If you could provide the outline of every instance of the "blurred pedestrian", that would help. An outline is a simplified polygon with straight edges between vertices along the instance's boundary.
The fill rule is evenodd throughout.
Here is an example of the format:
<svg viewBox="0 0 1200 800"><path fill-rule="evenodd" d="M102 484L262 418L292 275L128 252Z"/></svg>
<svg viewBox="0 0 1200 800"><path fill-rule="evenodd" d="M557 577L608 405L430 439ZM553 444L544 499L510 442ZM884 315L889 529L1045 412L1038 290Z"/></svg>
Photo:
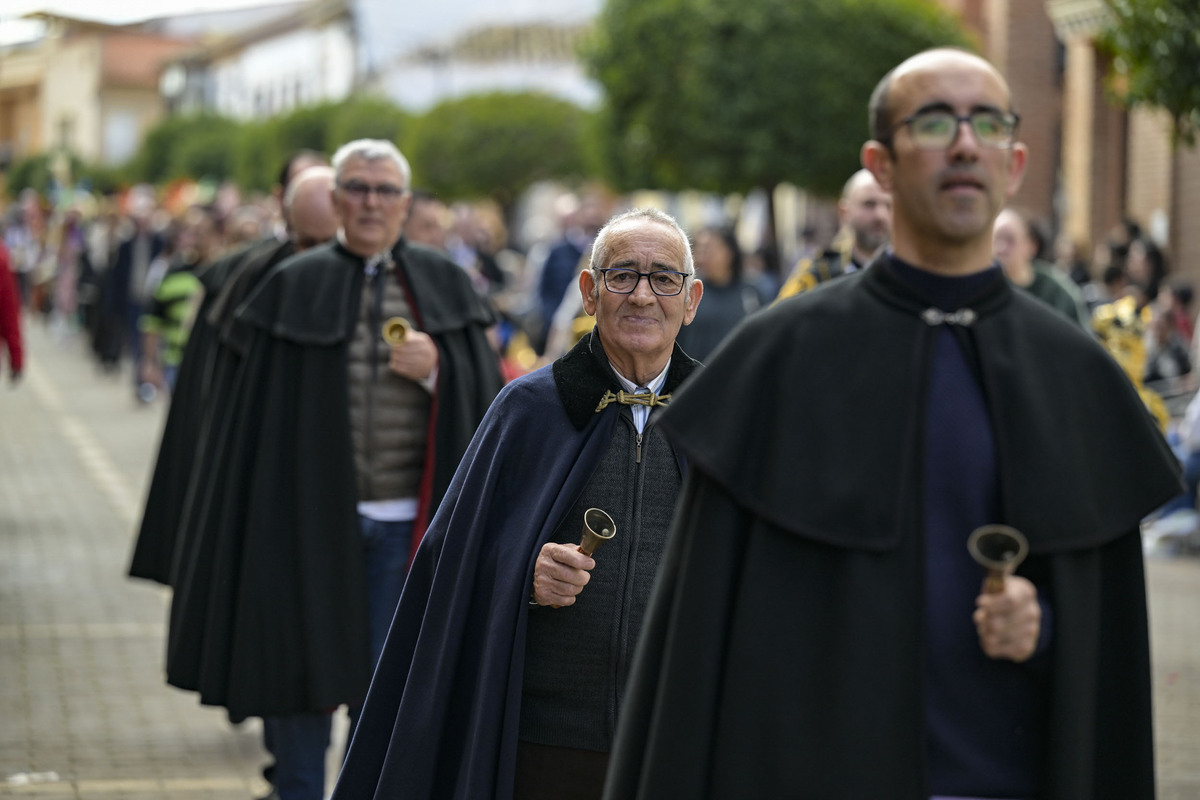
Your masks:
<svg viewBox="0 0 1200 800"><path fill-rule="evenodd" d="M550 250L538 274L537 294L541 321L541 329L534 344L537 353L543 353L556 312L585 263L584 257L606 217L603 203L595 194L589 193L581 201L573 195L563 196L557 205L562 231L561 239Z"/></svg>
<svg viewBox="0 0 1200 800"><path fill-rule="evenodd" d="M273 789L281 800L322 800L332 709L348 704L353 725L397 601L409 561L482 415L500 387L499 363L484 334L493 317L458 266L427 248L409 247L400 234L409 203L410 168L393 143L358 139L335 153L333 202L340 224L336 242L312 248L281 263L261 280L235 313L235 331L242 356L231 415L223 420L210 473L221 478L205 490L183 535L206 559L192 565L187 585L176 579L168 646L168 682L200 693L201 702L225 706L232 719L261 715L274 761Z"/></svg>
<svg viewBox="0 0 1200 800"><path fill-rule="evenodd" d="M743 319L763 306L764 300L755 287L743 281L742 254L734 232L727 228L707 228L696 234L694 256L697 275L703 281L705 298L694 319L680 331L678 342L687 354L703 363L733 328Z"/></svg>
<svg viewBox="0 0 1200 800"><path fill-rule="evenodd" d="M0 345L7 350L9 370L11 381L14 385L20 380L23 368L23 352L21 328L21 312L20 293L16 278L10 267L9 251L3 240L0 238Z"/></svg>
<svg viewBox="0 0 1200 800"><path fill-rule="evenodd" d="M1160 287L1168 272L1165 256L1155 243L1144 237L1139 236L1129 241L1124 260L1124 268L1130 282L1141 290L1143 298L1142 305L1154 302L1158 296Z"/></svg>
<svg viewBox="0 0 1200 800"><path fill-rule="evenodd" d="M1034 223L1025 214L1007 207L997 216L993 230L993 251L1007 278L1020 288L1026 291L1086 331L1091 331L1090 315L1082 297L1070 279L1057 273L1052 266L1038 258L1039 240L1032 227Z"/></svg>
<svg viewBox="0 0 1200 800"><path fill-rule="evenodd" d="M144 401L149 395L142 382L142 339L139 329L142 308L153 291L150 283L151 265L167 245L164 236L151 226L157 205L149 187L135 187L129 194L124 234L117 244L112 262L106 272L101 297L100 312L102 316L99 349L101 363L114 370L122 352L128 350L133 366L132 374L136 397Z"/></svg>
<svg viewBox="0 0 1200 800"><path fill-rule="evenodd" d="M449 211L443 202L430 192L418 189L413 191L412 205L404 227L404 236L411 243L425 246L443 252L447 250L448 221Z"/></svg>
<svg viewBox="0 0 1200 800"><path fill-rule="evenodd" d="M203 289L198 274L209 265L216 248L215 222L210 211L200 207L192 207L185 212L179 226L177 244L165 273L148 299L139 322L142 339L142 383L152 385L157 391L169 394L173 391L181 360L197 309L203 297Z"/></svg>
<svg viewBox="0 0 1200 800"><path fill-rule="evenodd" d="M188 548L176 558L182 523L187 519L191 503L203 502L188 493L194 479L204 476L206 460L214 457L212 445L231 406L232 385L242 354L233 344L233 314L239 304L267 271L293 254L333 239L337 221L332 207L333 173L306 152L290 158L281 174L286 226L284 239L270 237L218 259L198 276L204 293L184 349L129 570L130 576L152 580L171 587L180 570L188 575L194 554Z"/></svg>
<svg viewBox="0 0 1200 800"><path fill-rule="evenodd" d="M864 268L887 244L890 238L892 200L890 194L881 188L873 175L868 170L862 169L852 175L845 185L837 207L841 228L831 248L815 257L801 260L780 290L778 297L782 299L809 290L818 284Z"/></svg>

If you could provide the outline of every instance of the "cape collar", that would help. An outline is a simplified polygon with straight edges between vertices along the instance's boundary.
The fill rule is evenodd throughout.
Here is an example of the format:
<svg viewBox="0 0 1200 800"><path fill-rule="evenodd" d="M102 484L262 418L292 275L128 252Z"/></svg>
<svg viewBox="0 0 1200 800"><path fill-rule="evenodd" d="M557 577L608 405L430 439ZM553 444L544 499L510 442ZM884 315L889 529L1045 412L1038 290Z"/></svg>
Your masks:
<svg viewBox="0 0 1200 800"><path fill-rule="evenodd" d="M338 236L333 241L333 249L344 257L353 259L362 264L373 275L373 267L377 269L382 262L389 261L394 264L399 261L406 244L403 236L390 248L374 255L369 257L364 257L349 250L343 242L342 232L339 228Z"/></svg>
<svg viewBox="0 0 1200 800"><path fill-rule="evenodd" d="M567 353L552 364L552 373L559 396L574 427L582 431L594 417L607 392L615 395L623 390L605 354L598 332L594 330L587 334ZM676 342L673 349L670 367L659 397L670 394L701 365L686 355Z"/></svg>
<svg viewBox="0 0 1200 800"><path fill-rule="evenodd" d="M872 262L863 279L867 289L890 306L912 314L931 327L943 324L969 327L981 319L1000 309L1012 299L1012 288L1000 270L995 270L994 275L984 283L955 309L942 309L902 277L891 254L886 253L879 256Z"/></svg>

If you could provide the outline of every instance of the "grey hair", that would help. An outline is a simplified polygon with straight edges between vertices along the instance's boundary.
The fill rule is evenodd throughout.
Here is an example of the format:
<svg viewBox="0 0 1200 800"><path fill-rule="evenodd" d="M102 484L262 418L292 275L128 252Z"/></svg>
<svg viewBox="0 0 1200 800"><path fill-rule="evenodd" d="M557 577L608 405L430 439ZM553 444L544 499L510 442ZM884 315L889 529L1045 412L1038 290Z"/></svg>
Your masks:
<svg viewBox="0 0 1200 800"><path fill-rule="evenodd" d="M675 232L683 245L685 257L683 270L690 279L694 277L695 271L690 240L686 232L672 216L656 208L648 207L632 209L612 217L601 229L594 240L588 268L595 273L605 265L611 256L610 236L616 230L627 226L632 223L647 222L657 223Z"/></svg>
<svg viewBox="0 0 1200 800"><path fill-rule="evenodd" d="M392 161L400 171L403 182L403 188L407 191L411 185L411 169L407 160L391 141L377 139L358 139L343 145L334 153L331 163L339 180L346 162L352 159L360 159L368 161L375 161L384 159Z"/></svg>

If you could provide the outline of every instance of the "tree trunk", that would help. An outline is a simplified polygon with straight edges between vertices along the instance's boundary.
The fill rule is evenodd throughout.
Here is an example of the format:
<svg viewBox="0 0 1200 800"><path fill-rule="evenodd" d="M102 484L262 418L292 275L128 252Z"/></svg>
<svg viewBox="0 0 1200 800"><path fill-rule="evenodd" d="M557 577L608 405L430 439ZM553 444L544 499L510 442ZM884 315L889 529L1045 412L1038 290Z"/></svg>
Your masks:
<svg viewBox="0 0 1200 800"><path fill-rule="evenodd" d="M778 234L778 226L776 198L777 183L762 187L767 195L768 210L766 231L765 229L761 248L763 256L764 266L768 273L778 279L782 276L783 267L781 261L781 252Z"/></svg>

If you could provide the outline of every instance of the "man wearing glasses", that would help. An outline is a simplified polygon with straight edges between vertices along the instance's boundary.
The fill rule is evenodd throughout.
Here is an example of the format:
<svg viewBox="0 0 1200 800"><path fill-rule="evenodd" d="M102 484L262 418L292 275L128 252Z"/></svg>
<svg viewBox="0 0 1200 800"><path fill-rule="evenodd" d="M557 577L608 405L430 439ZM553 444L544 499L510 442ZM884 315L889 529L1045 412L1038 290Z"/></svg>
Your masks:
<svg viewBox="0 0 1200 800"><path fill-rule="evenodd" d="M641 642L613 755L606 797L809 797L823 800L965 798L1130 800L1154 795L1148 643L1139 520L1179 489L1174 460L1126 378L1088 334L1007 282L992 256L992 222L1019 186L1027 157L1005 80L989 63L962 50L938 49L913 56L884 77L869 102L872 139L862 147L862 161L893 199L893 246L863 271L775 305L749 321L665 412L661 423L689 459L689 471ZM988 584L966 546L973 531L993 523L1023 532L1028 555L1014 573ZM998 561L1023 552L1017 544L993 554Z"/></svg>
<svg viewBox="0 0 1200 800"><path fill-rule="evenodd" d="M275 758L272 796L288 800L321 800L325 795L325 753L330 737L330 709L361 706L403 584L407 566L480 420L501 385L497 356L485 334L494 317L458 266L430 249L409 247L400 234L411 201L409 165L390 141L356 140L334 154L333 206L339 222L336 240L283 261L257 285L236 312L237 346L244 355L211 473L221 476L196 505L195 529L206 533L194 558L207 582L186 592L188 607L173 607L170 640L199 653L190 664L169 660L168 681L200 692L202 703L226 706L232 719L262 715L267 746ZM385 341L384 326L407 330L401 341Z"/></svg>
<svg viewBox="0 0 1200 800"><path fill-rule="evenodd" d="M334 794L334 800L377 798L599 798L635 644L682 478L682 462L656 426L659 414L698 365L674 343L681 326L692 320L702 296L686 235L669 215L642 208L615 217L597 234L589 266L577 279L586 311L596 316L596 327L556 362L509 384L487 414L415 559L354 740ZM579 550L588 509L600 509L611 517L613 536L590 557Z"/></svg>

